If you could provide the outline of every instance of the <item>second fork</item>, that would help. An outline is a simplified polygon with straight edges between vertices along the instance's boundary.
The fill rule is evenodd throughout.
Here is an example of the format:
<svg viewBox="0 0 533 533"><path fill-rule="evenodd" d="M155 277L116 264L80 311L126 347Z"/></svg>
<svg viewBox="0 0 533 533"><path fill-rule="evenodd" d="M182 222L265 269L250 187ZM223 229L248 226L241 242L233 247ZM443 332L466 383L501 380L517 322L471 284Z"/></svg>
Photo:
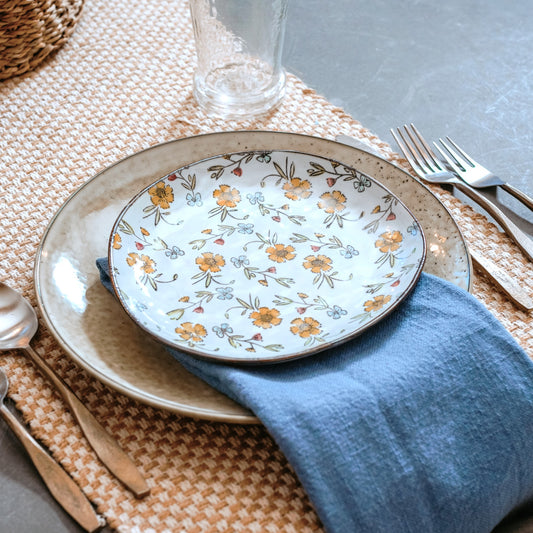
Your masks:
<svg viewBox="0 0 533 533"><path fill-rule="evenodd" d="M493 203L476 190L468 185L455 175L446 170L433 151L412 123L410 129L404 125L405 137L400 128L397 129L399 137L391 130L393 136L412 168L422 180L432 183L449 184L454 186L482 207L499 223L507 234L517 245L530 261L533 261L533 241Z"/></svg>

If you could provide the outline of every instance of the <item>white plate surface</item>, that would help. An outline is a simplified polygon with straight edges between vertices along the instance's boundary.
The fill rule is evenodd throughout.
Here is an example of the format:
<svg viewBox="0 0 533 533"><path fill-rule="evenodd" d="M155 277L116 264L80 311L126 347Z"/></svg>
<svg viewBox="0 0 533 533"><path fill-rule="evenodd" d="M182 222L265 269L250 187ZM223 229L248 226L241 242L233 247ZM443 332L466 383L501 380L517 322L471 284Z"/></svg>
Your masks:
<svg viewBox="0 0 533 533"><path fill-rule="evenodd" d="M182 167L146 187L126 207L113 227L109 249L110 268L114 289L126 311L137 324L165 344L203 358L232 363L265 363L280 362L316 353L356 336L390 313L412 289L421 272L425 256L424 235L417 221L399 199L375 180L344 163L310 154L277 150L224 154Z"/></svg>

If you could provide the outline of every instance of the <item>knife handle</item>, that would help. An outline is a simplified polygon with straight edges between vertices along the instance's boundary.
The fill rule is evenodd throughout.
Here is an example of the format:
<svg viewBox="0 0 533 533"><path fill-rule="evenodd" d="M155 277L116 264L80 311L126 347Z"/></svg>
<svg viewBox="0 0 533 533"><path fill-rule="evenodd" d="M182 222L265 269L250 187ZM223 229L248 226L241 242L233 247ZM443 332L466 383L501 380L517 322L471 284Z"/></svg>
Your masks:
<svg viewBox="0 0 533 533"><path fill-rule="evenodd" d="M100 520L89 501L79 487L61 467L40 445L26 430L16 417L4 405L0 405L0 412L2 416L23 445L50 492L67 513L85 530L92 533L103 527Z"/></svg>
<svg viewBox="0 0 533 533"><path fill-rule="evenodd" d="M79 424L85 436L98 457L114 476L118 479L139 498L147 496L150 492L148 485L133 462L119 446L115 439L104 429L94 416L60 377L56 375L40 356L28 345L25 350L39 369L55 386L69 407L73 415Z"/></svg>
<svg viewBox="0 0 533 533"><path fill-rule="evenodd" d="M503 270L491 261L470 249L468 249L474 264L504 291L510 299L522 309L526 311L533 311L533 299Z"/></svg>
<svg viewBox="0 0 533 533"><path fill-rule="evenodd" d="M467 185L457 179L453 184L457 189L480 205L500 224L507 234L517 245L530 261L533 261L533 241L502 211L493 203L475 189Z"/></svg>
<svg viewBox="0 0 533 533"><path fill-rule="evenodd" d="M516 188L512 185L508 183L504 183L500 185L503 189L520 201L527 207L533 211L533 199L520 190Z"/></svg>

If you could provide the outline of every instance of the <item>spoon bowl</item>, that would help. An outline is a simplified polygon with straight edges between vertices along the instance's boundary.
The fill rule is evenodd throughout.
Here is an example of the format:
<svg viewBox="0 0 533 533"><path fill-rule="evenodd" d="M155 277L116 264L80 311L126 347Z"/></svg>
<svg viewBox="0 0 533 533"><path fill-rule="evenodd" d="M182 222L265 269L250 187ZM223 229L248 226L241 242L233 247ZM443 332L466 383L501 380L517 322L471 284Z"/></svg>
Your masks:
<svg viewBox="0 0 533 533"><path fill-rule="evenodd" d="M35 311L27 301L17 292L5 284L0 281L0 350L5 350L22 348L26 348L37 331L38 325L38 320Z"/></svg>

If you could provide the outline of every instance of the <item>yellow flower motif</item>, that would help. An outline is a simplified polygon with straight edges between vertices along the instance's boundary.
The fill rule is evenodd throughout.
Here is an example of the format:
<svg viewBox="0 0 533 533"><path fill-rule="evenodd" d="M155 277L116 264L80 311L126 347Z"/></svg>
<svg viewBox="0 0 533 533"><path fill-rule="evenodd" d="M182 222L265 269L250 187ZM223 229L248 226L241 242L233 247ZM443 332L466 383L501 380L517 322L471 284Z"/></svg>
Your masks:
<svg viewBox="0 0 533 533"><path fill-rule="evenodd" d="M184 296L179 299L180 302L189 302L190 298L189 296Z"/></svg>
<svg viewBox="0 0 533 533"><path fill-rule="evenodd" d="M268 281L264 279L260 279L259 281L258 279L258 283L264 286L268 286Z"/></svg>
<svg viewBox="0 0 533 533"><path fill-rule="evenodd" d="M393 232L386 232L380 235L380 239L375 242L375 247L379 249L382 253L392 252L396 251L400 247L400 243L403 241L403 237L401 233L397 230Z"/></svg>
<svg viewBox="0 0 533 533"><path fill-rule="evenodd" d="M279 316L280 312L276 309L271 309L267 307L261 307L256 311L252 312L249 316L253 321L253 324L264 329L267 329L273 326L276 326L280 324L282 320Z"/></svg>
<svg viewBox="0 0 533 533"><path fill-rule="evenodd" d="M333 191L324 193L320 196L320 200L318 203L318 207L323 210L327 213L332 213L339 212L345 209L346 196L339 191Z"/></svg>
<svg viewBox="0 0 533 533"><path fill-rule="evenodd" d="M173 191L171 187L163 182L158 182L155 186L151 187L148 192L150 193L152 203L156 206L158 206L163 209L168 209L170 205L174 200Z"/></svg>
<svg viewBox="0 0 533 533"><path fill-rule="evenodd" d="M380 212L381 211L381 207L378 205L372 210L372 214L376 214Z"/></svg>
<svg viewBox="0 0 533 533"><path fill-rule="evenodd" d="M383 296L385 295L378 295L373 298L373 300L369 300L364 303L364 308L365 312L378 311L392 299L390 295Z"/></svg>
<svg viewBox="0 0 533 533"><path fill-rule="evenodd" d="M312 184L307 180L303 180L299 178L292 178L291 180L283 185L283 189L286 191L285 196L292 200L296 200L309 198L312 193L310 189Z"/></svg>
<svg viewBox="0 0 533 533"><path fill-rule="evenodd" d="M296 255L294 252L294 247L290 245L286 246L282 244L277 244L266 249L266 253L269 254L269 259L278 263L280 263L294 259Z"/></svg>
<svg viewBox="0 0 533 533"><path fill-rule="evenodd" d="M304 268L309 269L314 273L318 273L322 271L327 271L332 268L331 264L331 258L321 254L317 256L310 255L306 257L303 264Z"/></svg>
<svg viewBox="0 0 533 533"><path fill-rule="evenodd" d="M224 207L235 207L241 200L240 195L238 190L227 185L222 185L213 192L213 197L217 199L217 205Z"/></svg>
<svg viewBox="0 0 533 533"><path fill-rule="evenodd" d="M214 254L210 252L202 253L202 256L196 258L196 264L198 264L200 269L204 272L210 271L211 272L218 272L222 269L220 268L225 265L225 261L223 257L218 254Z"/></svg>
<svg viewBox="0 0 533 533"><path fill-rule="evenodd" d="M144 228L142 226L140 229L142 234L145 236L149 236L150 234L150 232Z"/></svg>
<svg viewBox="0 0 533 533"><path fill-rule="evenodd" d="M181 323L181 327L176 328L175 330L180 336L183 340L197 342L201 342L207 334L206 330L204 326L200 324L194 324L194 325L190 322Z"/></svg>
<svg viewBox="0 0 533 533"><path fill-rule="evenodd" d="M207 234L211 234L212 230L213 229L206 229L201 231L203 232L201 233Z"/></svg>
<svg viewBox="0 0 533 533"><path fill-rule="evenodd" d="M127 264L131 267L135 266L140 264L140 268L143 272L147 274L151 274L155 272L155 261L150 258L149 256L145 255L140 256L136 253L129 253L126 259Z"/></svg>
<svg viewBox="0 0 533 533"><path fill-rule="evenodd" d="M119 234L117 233L115 233L113 237L113 243L112 245L113 249L117 250L121 248L122 246L121 242L121 238Z"/></svg>
<svg viewBox="0 0 533 533"><path fill-rule="evenodd" d="M320 327L320 323L314 319L310 317L305 317L304 319L300 318L297 318L291 321L292 327L291 325L290 330L294 335L298 335L303 338L307 338L313 335L318 335L321 331Z"/></svg>

